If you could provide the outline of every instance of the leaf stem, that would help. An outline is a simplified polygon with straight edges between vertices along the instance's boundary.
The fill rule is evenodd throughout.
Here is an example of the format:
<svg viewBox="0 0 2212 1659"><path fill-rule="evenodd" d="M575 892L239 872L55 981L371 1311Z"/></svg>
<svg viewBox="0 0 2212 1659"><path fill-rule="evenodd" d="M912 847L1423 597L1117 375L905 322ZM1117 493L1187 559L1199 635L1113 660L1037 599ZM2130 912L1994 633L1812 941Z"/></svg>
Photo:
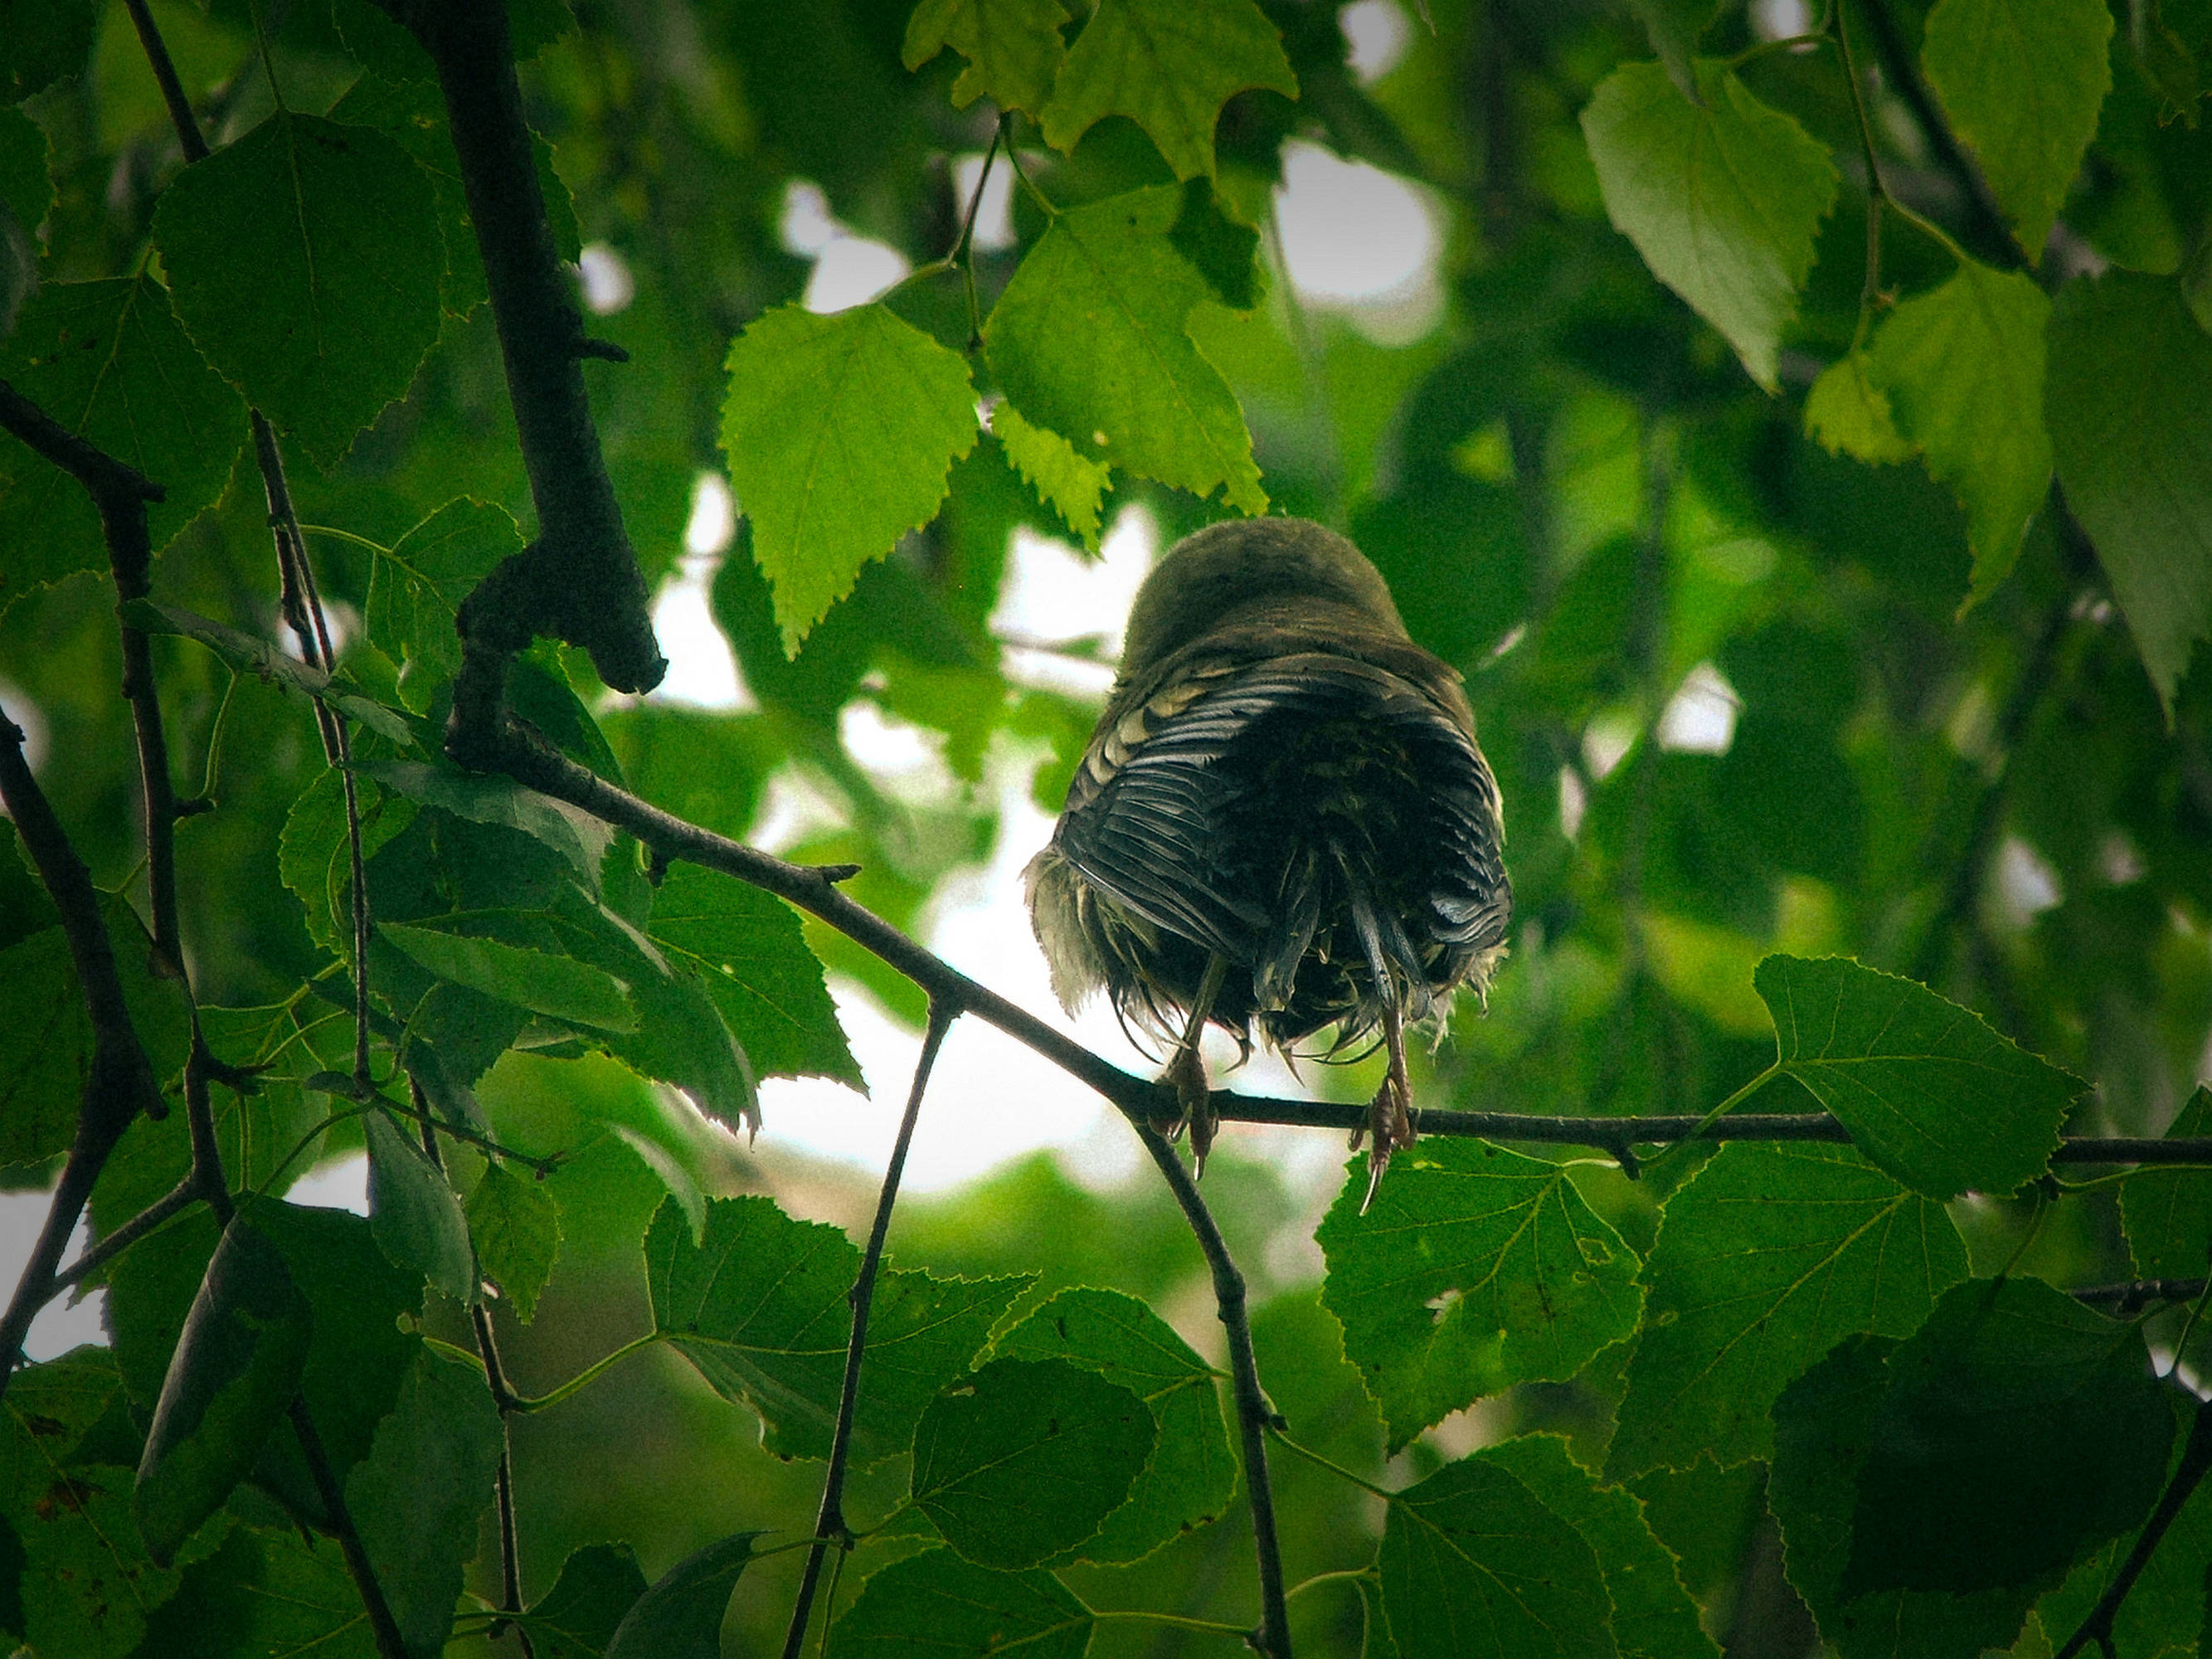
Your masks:
<svg viewBox="0 0 2212 1659"><path fill-rule="evenodd" d="M1675 1138L1663 1151L1642 1162L1644 1171L1657 1167L1677 1155L1681 1150L1704 1138L1707 1131L1736 1105L1753 1095L1783 1072L1778 1059L1697 1120L1686 1133Z"/></svg>
<svg viewBox="0 0 2212 1659"><path fill-rule="evenodd" d="M1358 1474L1292 1438L1284 1431L1279 1428L1273 1431L1273 1439L1281 1446L1296 1455L1386 1501L1395 1501L1398 1493Z"/></svg>
<svg viewBox="0 0 2212 1659"><path fill-rule="evenodd" d="M1285 1601L1294 1600L1310 1589L1336 1583L1350 1583L1357 1584L1372 1581L1376 1577L1375 1568L1370 1567L1327 1571L1312 1576L1287 1589L1285 1593Z"/></svg>
<svg viewBox="0 0 2212 1659"><path fill-rule="evenodd" d="M1091 1618L1100 1622L1112 1620L1149 1623L1222 1637L1247 1643L1254 1634L1248 1627L1170 1613L1142 1609L1091 1610Z"/></svg>
<svg viewBox="0 0 2212 1659"><path fill-rule="evenodd" d="M578 1393L623 1360L665 1340L662 1333L655 1330L627 1342L543 1396L515 1396L512 1403L515 1412L534 1413L561 1403Z"/></svg>

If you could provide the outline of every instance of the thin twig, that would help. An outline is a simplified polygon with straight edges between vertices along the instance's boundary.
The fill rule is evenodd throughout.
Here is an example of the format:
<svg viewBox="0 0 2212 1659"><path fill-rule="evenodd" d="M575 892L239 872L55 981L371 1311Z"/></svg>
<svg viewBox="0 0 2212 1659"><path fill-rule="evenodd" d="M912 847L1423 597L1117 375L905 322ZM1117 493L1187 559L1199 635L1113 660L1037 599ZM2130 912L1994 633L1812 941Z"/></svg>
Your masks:
<svg viewBox="0 0 2212 1659"><path fill-rule="evenodd" d="M814 1534L782 1647L783 1659L799 1659L825 1553L831 1541L844 1548L849 1541L841 1503L854 1422L873 1291L904 1166L928 1080L945 1037L960 1011L949 1004L933 1000L902 1120L884 1176L871 1232L854 1283L848 1294L851 1323L840 1401Z"/></svg>
<svg viewBox="0 0 2212 1659"><path fill-rule="evenodd" d="M158 85L187 164L204 160L210 152L146 0L125 1Z"/></svg>
<svg viewBox="0 0 2212 1659"><path fill-rule="evenodd" d="M364 1603L380 1659L410 1659L405 1643L374 1573L327 1454L302 1396L295 1396L289 1409L290 1420L324 1508L328 1528L337 1540Z"/></svg>
<svg viewBox="0 0 2212 1659"><path fill-rule="evenodd" d="M2184 1451L2158 1504L2119 1570L2087 1618L2055 1656L2053 1659L2073 1659L2093 1640L2109 1653L2116 1616L2177 1516L2212 1467L2212 1401L2199 1403Z"/></svg>

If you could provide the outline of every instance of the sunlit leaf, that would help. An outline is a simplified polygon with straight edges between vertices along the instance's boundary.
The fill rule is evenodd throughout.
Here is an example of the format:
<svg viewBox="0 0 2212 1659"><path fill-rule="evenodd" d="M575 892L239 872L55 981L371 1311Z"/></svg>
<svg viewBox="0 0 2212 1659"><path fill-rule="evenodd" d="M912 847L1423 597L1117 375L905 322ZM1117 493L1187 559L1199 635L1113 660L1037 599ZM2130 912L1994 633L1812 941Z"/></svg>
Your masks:
<svg viewBox="0 0 2212 1659"><path fill-rule="evenodd" d="M567 956L441 927L380 921L376 932L429 973L490 997L555 1018L611 1031L635 1030L638 1018L627 986L611 975Z"/></svg>
<svg viewBox="0 0 2212 1659"><path fill-rule="evenodd" d="M908 70L919 69L948 46L969 60L951 88L951 101L960 108L983 96L1001 107L1039 114L1066 54L1060 31L1066 17L1058 0L921 0L908 21L902 55Z"/></svg>
<svg viewBox="0 0 2212 1659"><path fill-rule="evenodd" d="M1001 401L993 410L990 427L1003 446L1006 459L1079 538L1086 550L1097 551L1101 497L1110 484L1110 468L1079 453L1063 435L1027 421L1011 403Z"/></svg>
<svg viewBox="0 0 2212 1659"><path fill-rule="evenodd" d="M562 1242L561 1209L541 1180L526 1179L501 1162L489 1162L465 1206L468 1227L481 1271L499 1289L503 1301L525 1324L533 1318L537 1303L559 1256Z"/></svg>

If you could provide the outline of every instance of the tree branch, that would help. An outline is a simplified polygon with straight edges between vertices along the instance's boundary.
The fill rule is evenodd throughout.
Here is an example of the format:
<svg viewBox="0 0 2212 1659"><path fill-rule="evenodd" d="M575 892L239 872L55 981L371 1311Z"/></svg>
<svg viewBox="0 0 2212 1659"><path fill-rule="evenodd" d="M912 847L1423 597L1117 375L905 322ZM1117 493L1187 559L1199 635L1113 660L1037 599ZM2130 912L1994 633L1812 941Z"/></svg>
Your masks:
<svg viewBox="0 0 2212 1659"><path fill-rule="evenodd" d="M873 1291L905 1163L927 1082L945 1037L960 1012L957 1008L933 1000L903 1116L885 1170L869 1239L848 1297L851 1323L840 1401L816 1528L782 1649L782 1659L799 1659L826 1549L832 1540L844 1547L848 1530L842 1510L842 1496L850 1447Z"/></svg>
<svg viewBox="0 0 2212 1659"><path fill-rule="evenodd" d="M2212 1467L2212 1401L2198 1405L2188 1439L2172 1477L2151 1516L2141 1530L2130 1553L2092 1611L2053 1658L2073 1659L2093 1640L2109 1654L2114 1622L2120 1609L2179 1514Z"/></svg>
<svg viewBox="0 0 2212 1659"><path fill-rule="evenodd" d="M569 283L562 271L544 206L512 56L504 0L377 0L417 37L434 62L485 273L521 450L538 520L537 540L490 574L460 608L465 677L496 672L496 664L546 632L587 650L602 680L616 690L642 693L658 684L667 669L651 630L647 592L606 469L582 376L580 358L600 354L586 337ZM466 729L457 687L455 729Z"/></svg>

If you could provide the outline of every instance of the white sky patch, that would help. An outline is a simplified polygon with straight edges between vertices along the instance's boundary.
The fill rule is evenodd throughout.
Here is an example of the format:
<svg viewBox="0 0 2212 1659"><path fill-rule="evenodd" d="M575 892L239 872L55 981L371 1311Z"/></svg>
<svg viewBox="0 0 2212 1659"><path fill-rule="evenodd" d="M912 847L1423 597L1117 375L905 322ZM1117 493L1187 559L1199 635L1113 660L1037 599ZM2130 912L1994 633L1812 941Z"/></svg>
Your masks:
<svg viewBox="0 0 2212 1659"><path fill-rule="evenodd" d="M1016 240L1012 212L1012 195L1014 180L1013 170L1003 156L995 160L981 194L971 235L974 247L987 253L1012 247ZM953 172L956 199L963 214L974 194L986 158L982 153L972 153L955 158Z"/></svg>
<svg viewBox="0 0 2212 1659"><path fill-rule="evenodd" d="M1072 544L1018 527L1015 532L996 608L988 622L991 633L1009 646L1007 670L1016 678L1020 659L1047 655L1026 647L1102 639L1105 661L1097 667L1059 657L1085 688L1075 695L1097 695L1112 678L1111 661L1121 653L1123 626L1138 588L1151 568L1159 548L1159 528L1148 510L1131 505L1115 516L1095 560L1084 557Z"/></svg>
<svg viewBox="0 0 2212 1659"><path fill-rule="evenodd" d="M1634 716L1623 711L1599 715L1586 727L1581 744L1586 769L1593 781L1602 781L1626 757L1640 734Z"/></svg>
<svg viewBox="0 0 2212 1659"><path fill-rule="evenodd" d="M25 1338L24 1351L33 1363L47 1361L85 1343L106 1346L108 1339L100 1322L105 1291L94 1291L73 1307L67 1293L49 1303L38 1313ZM39 1240L52 1202L52 1192L24 1191L0 1194L0 1273L11 1289L16 1284ZM64 1262L76 1259L89 1241L87 1225L82 1219L64 1254Z"/></svg>
<svg viewBox="0 0 2212 1659"><path fill-rule="evenodd" d="M311 1206L342 1209L365 1216L369 1213L368 1189L369 1169L366 1153L355 1152L323 1164L294 1183L284 1194L288 1202Z"/></svg>
<svg viewBox="0 0 2212 1659"><path fill-rule="evenodd" d="M794 178L787 184L779 225L779 239L786 252L816 262L802 299L806 309L819 313L835 313L871 301L906 276L912 266L896 248L853 234L836 219L825 193L811 181Z"/></svg>
<svg viewBox="0 0 2212 1659"><path fill-rule="evenodd" d="M1753 33L1762 41L1790 39L1812 32L1814 21L1813 9L1808 0L1753 0L1749 7L1749 18Z"/></svg>
<svg viewBox="0 0 2212 1659"><path fill-rule="evenodd" d="M732 649L711 614L710 587L720 562L718 556L686 553L655 597L652 611L653 628L669 666L664 680L648 696L649 701L736 713L758 707L743 682Z"/></svg>
<svg viewBox="0 0 2212 1659"><path fill-rule="evenodd" d="M1284 146L1284 181L1275 194L1275 212L1287 274L1306 303L1340 313L1356 328L1382 343L1406 343L1427 333L1441 320L1445 300L1437 268L1443 241L1436 212L1409 182L1363 162L1344 161L1316 144L1293 140Z"/></svg>
<svg viewBox="0 0 2212 1659"><path fill-rule="evenodd" d="M8 718L23 732L23 749L26 763L35 775L40 771L48 751L49 727L40 708L14 683L0 678L0 709L4 709ZM3 805L0 805L0 817L9 817Z"/></svg>
<svg viewBox="0 0 2212 1659"><path fill-rule="evenodd" d="M1673 751L1722 755L1729 750L1742 700L1713 664L1705 660L1689 672L1662 714L1656 733L1661 748Z"/></svg>
<svg viewBox="0 0 2212 1659"><path fill-rule="evenodd" d="M720 555L727 549L734 537L736 520L735 501L726 480L719 473L703 471L696 478L692 506L684 535L684 551L696 556Z"/></svg>
<svg viewBox="0 0 2212 1659"><path fill-rule="evenodd" d="M817 259L841 230L832 216L828 198L819 186L804 179L793 179L787 184L779 227L779 240L785 251L798 257Z"/></svg>
<svg viewBox="0 0 2212 1659"><path fill-rule="evenodd" d="M2002 921L2015 931L2027 927L2037 915L2062 903L2064 891L2057 871L2038 850L2017 836L2007 836L2000 848L1997 862L1996 902Z"/></svg>
<svg viewBox="0 0 2212 1659"><path fill-rule="evenodd" d="M1589 805L1588 790L1578 772L1571 766L1562 766L1559 775L1559 811L1561 833L1571 842L1577 837Z"/></svg>
<svg viewBox="0 0 2212 1659"><path fill-rule="evenodd" d="M1371 84L1399 64L1411 44L1413 27L1402 8L1393 0L1358 0L1339 11L1339 22L1348 46L1347 62L1356 80L1362 85Z"/></svg>
<svg viewBox="0 0 2212 1659"><path fill-rule="evenodd" d="M611 315L626 309L635 298L635 280L625 259L607 243L592 242L581 248L578 264L580 283L586 307L595 315Z"/></svg>

